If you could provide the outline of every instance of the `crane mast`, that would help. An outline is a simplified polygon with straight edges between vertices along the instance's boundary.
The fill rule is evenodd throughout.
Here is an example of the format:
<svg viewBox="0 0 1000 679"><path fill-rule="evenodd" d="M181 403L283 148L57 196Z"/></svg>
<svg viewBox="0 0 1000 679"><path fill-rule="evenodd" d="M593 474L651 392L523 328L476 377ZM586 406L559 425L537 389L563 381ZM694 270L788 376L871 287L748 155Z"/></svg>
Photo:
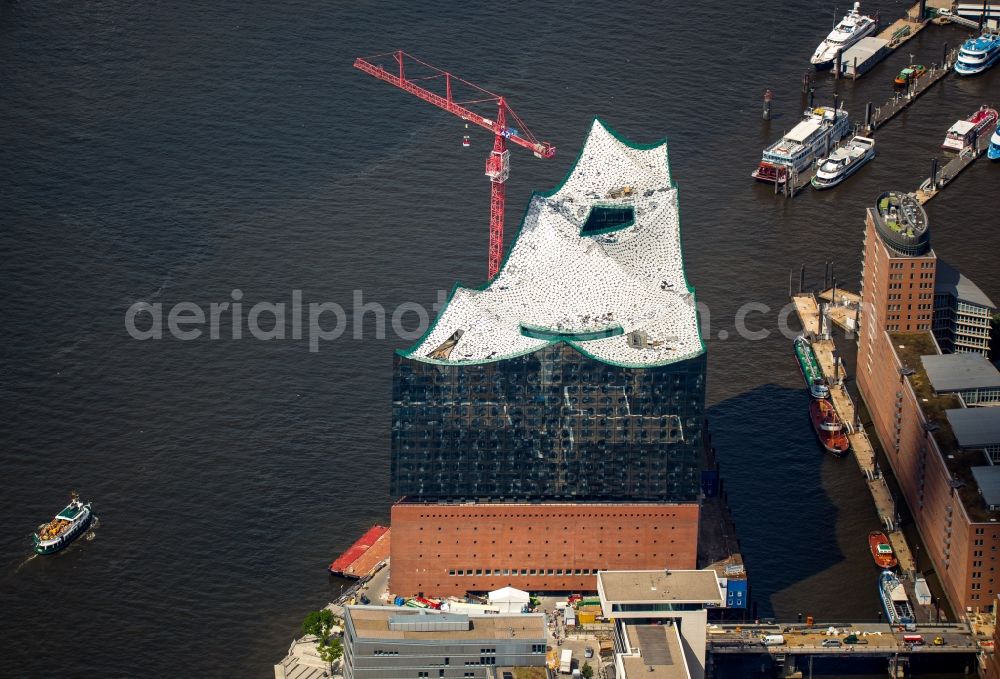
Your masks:
<svg viewBox="0 0 1000 679"><path fill-rule="evenodd" d="M462 119L488 130L494 134L493 148L486 160L485 173L491 183L488 271L489 279L498 273L503 253L503 239L505 208L505 185L510 173L510 153L507 141L532 151L537 158L552 158L557 150L551 143L538 141L527 127L501 96L424 62L401 50L386 54L356 58L354 67L374 77L389 83ZM467 105L494 101L498 107L495 119L489 119L471 110ZM457 102L453 96L453 82L469 87L477 92L476 99ZM406 59L430 70L431 75L419 78L406 78ZM443 78L445 85L444 96L417 84L416 81ZM391 55L398 65L394 72L385 69L377 60ZM508 115L517 123L518 128L508 127Z"/></svg>

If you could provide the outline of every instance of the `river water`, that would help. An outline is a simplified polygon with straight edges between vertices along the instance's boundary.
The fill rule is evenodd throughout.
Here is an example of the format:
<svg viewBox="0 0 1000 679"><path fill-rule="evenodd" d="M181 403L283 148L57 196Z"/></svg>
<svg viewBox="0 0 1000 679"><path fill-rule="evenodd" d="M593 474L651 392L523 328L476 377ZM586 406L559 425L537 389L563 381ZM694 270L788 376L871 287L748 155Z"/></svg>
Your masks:
<svg viewBox="0 0 1000 679"><path fill-rule="evenodd" d="M511 213L519 216L532 190L553 187L568 170L594 115L640 143L669 136L671 164L680 191L687 276L710 311L708 413L761 615L873 620L879 607L865 536L878 522L855 463L821 455L805 415L806 397L788 341L777 330L791 270L806 265L808 287L819 286L827 260L844 286L857 289L864 210L883 189L917 187L950 124L997 95L1000 69L974 80L949 77L878 134L879 158L839 189L783 200L749 178L763 147L797 122L803 105L799 82L813 48L830 28L834 7L795 1L773 12L746 0L675 7L668 3L543 2L527 4L235 2L196 3L52 2L0 2L0 280L5 304L0 363L0 513L0 632L5 674L89 676L270 676L306 612L327 602L344 583L328 577L324 566L371 524L389 517L388 466L392 351L411 343L390 327L394 311L406 333L455 280L478 285L486 269L488 183L481 173L489 136L351 68L353 57L403 48L506 96L537 135L558 145L558 156L542 162L515 148L507 195ZM345 308L346 333L311 352L308 338L261 341L222 323L218 339L136 341L126 332L125 311L136 302L208 306L228 301L290 303L295 290L305 303L333 302ZM994 196L1000 169L981 159L929 205L934 248L995 297L1000 297ZM90 537L55 558L31 558L30 532L61 507L71 487L93 502L101 523ZM900 52L860 81L835 84L853 116L891 95L891 78L910 58ZM943 42L959 44L963 30L931 26L902 50L924 64L938 60ZM757 342L738 337L734 315L747 301L767 305L749 324L771 333ZM390 326L381 337L375 312L355 317L360 302L381 304ZM763 88L775 90L774 120L760 120ZM894 19L904 6L887 0L866 7ZM830 103L834 82L820 76L816 103Z"/></svg>

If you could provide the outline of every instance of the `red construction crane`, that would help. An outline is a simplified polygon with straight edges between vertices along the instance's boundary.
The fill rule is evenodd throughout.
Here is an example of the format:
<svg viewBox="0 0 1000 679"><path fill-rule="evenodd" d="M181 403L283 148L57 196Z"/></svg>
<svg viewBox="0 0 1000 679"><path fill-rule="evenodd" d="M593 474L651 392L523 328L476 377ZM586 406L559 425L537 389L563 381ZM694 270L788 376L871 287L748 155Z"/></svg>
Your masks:
<svg viewBox="0 0 1000 679"><path fill-rule="evenodd" d="M503 238L505 203L505 183L509 175L509 155L507 141L531 150L537 158L552 158L555 154L556 148L548 142L539 142L502 97L446 71L441 70L402 51L357 58L354 67L437 106L494 133L493 149L486 161L485 173L491 180L490 235L488 269L490 279L498 273L503 252ZM492 120L470 110L464 105L495 101L497 105L496 119ZM453 81L472 88L481 98L455 102L452 95ZM410 79L406 78L405 58L417 63L431 71L430 75ZM416 81L443 78L445 83L445 96L440 95L416 84ZM388 72L381 64L376 65L372 60L392 56L398 64L398 74ZM507 126L508 115L518 124L517 128Z"/></svg>

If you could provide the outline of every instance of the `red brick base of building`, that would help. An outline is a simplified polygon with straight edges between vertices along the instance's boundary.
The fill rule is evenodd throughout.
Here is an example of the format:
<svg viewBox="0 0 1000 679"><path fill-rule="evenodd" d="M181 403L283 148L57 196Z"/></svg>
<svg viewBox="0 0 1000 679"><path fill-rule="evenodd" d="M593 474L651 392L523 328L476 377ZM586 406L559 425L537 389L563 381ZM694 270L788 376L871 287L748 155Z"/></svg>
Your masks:
<svg viewBox="0 0 1000 679"><path fill-rule="evenodd" d="M391 510L392 533L390 591L398 595L446 596L491 591L508 585L526 591L567 592L596 591L597 570L696 569L699 508L697 504L437 504L398 503Z"/></svg>

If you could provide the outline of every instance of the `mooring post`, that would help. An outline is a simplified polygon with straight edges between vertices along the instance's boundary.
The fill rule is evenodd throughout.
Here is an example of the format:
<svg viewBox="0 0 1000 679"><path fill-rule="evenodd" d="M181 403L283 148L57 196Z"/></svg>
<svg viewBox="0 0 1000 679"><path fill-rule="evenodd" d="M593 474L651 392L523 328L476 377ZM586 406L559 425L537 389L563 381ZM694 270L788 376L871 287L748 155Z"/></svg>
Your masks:
<svg viewBox="0 0 1000 679"><path fill-rule="evenodd" d="M872 125L873 105L870 100L866 105L864 124L865 134L870 136L872 132Z"/></svg>
<svg viewBox="0 0 1000 679"><path fill-rule="evenodd" d="M815 89L810 85L808 92L808 108L811 109L814 107L814 97Z"/></svg>
<svg viewBox="0 0 1000 679"><path fill-rule="evenodd" d="M769 88L765 88L763 96L763 120L768 121L771 119L771 103L773 99L773 91Z"/></svg>
<svg viewBox="0 0 1000 679"><path fill-rule="evenodd" d="M937 182L938 162L937 158L933 158L931 163L930 186L931 190L937 190Z"/></svg>

